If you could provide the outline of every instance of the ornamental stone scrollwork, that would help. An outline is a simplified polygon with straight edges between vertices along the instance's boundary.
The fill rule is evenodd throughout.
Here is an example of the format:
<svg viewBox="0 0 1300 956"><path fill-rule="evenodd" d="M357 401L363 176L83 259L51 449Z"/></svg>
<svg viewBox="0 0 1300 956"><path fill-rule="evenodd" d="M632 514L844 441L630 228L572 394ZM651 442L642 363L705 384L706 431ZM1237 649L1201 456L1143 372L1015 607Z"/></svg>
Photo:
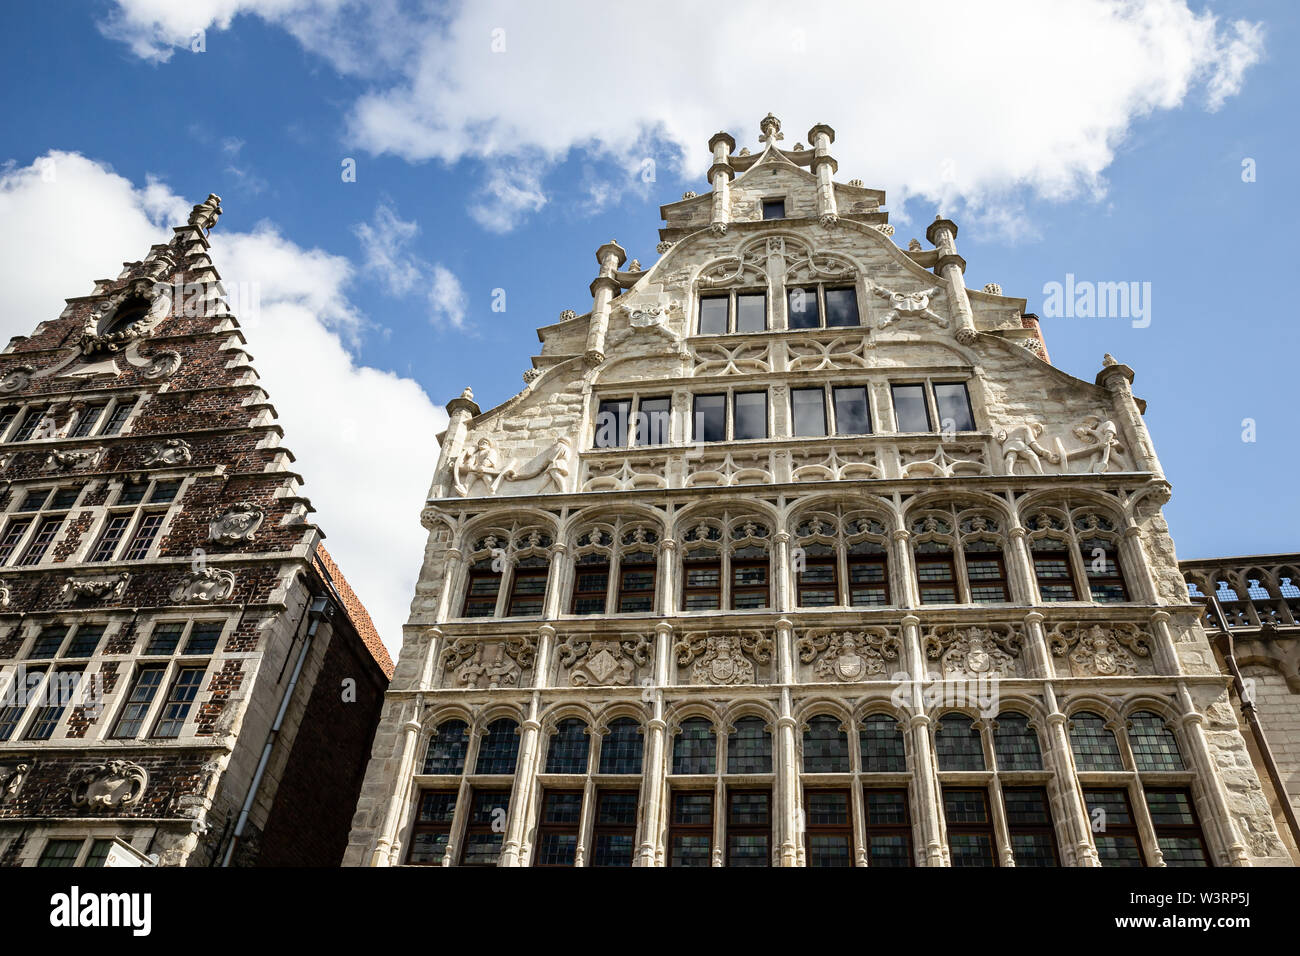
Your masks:
<svg viewBox="0 0 1300 956"><path fill-rule="evenodd" d="M206 565L199 570L190 572L171 592L170 596L173 603L188 604L196 603L200 604L217 603L227 600L233 595L235 588L235 576L231 571Z"/></svg>
<svg viewBox="0 0 1300 956"><path fill-rule="evenodd" d="M133 806L139 803L147 787L148 773L139 765L131 761L118 759L89 768L76 775L70 780L72 805L80 807L97 808L120 808Z"/></svg>
<svg viewBox="0 0 1300 956"><path fill-rule="evenodd" d="M690 462L690 472L685 482L685 487L698 487L702 486L723 487L738 485L769 484L775 481L775 467L773 453L769 451L752 453L728 452L719 456L707 455Z"/></svg>
<svg viewBox="0 0 1300 956"><path fill-rule="evenodd" d="M859 179L852 179L848 181L848 185L854 187L859 188L863 188L864 184L863 180Z"/></svg>
<svg viewBox="0 0 1300 956"><path fill-rule="evenodd" d="M685 200L693 199L697 197L697 192L691 190L683 191L682 199Z"/></svg>
<svg viewBox="0 0 1300 956"><path fill-rule="evenodd" d="M525 369L522 375L523 380L526 386L531 386L539 379L542 373L541 370L534 368Z"/></svg>
<svg viewBox="0 0 1300 956"><path fill-rule="evenodd" d="M1150 638L1133 624L1116 624L1068 625L1054 627L1046 639L1060 676L1103 677L1153 673Z"/></svg>
<svg viewBox="0 0 1300 956"><path fill-rule="evenodd" d="M999 283L992 282L984 284L983 291L988 294L1002 296L1002 288Z"/></svg>
<svg viewBox="0 0 1300 956"><path fill-rule="evenodd" d="M911 292L901 292L888 289L873 282L870 288L876 295L886 300L892 310L879 322L879 327L884 328L903 319L925 318L931 320L941 328L947 329L949 324L948 320L931 309L932 298L940 291L938 286Z"/></svg>
<svg viewBox="0 0 1300 956"><path fill-rule="evenodd" d="M76 468L93 467L101 461L106 453L106 449L101 448L93 449L52 450L46 457L43 467L45 471L68 471Z"/></svg>
<svg viewBox="0 0 1300 956"><path fill-rule="evenodd" d="M18 762L0 766L0 804L5 803L17 794L31 768L30 762Z"/></svg>
<svg viewBox="0 0 1300 956"><path fill-rule="evenodd" d="M902 475L907 478L924 477L953 477L963 475L981 475L990 473L984 459L984 451L981 445L952 445L951 452L941 443L936 450L921 446L900 446L900 463Z"/></svg>
<svg viewBox="0 0 1300 956"><path fill-rule="evenodd" d="M626 635L603 639L594 637L590 639L568 638L557 647L558 664L567 672L571 686L626 686L632 683L639 668L648 664L653 647L652 642L641 635Z"/></svg>
<svg viewBox="0 0 1300 956"><path fill-rule="evenodd" d="M792 239L784 245L789 251L785 254L788 261L785 276L786 285L790 288L798 287L802 283L811 283L822 280L847 281L857 278L857 270L851 261L842 257L832 254L814 252L808 247Z"/></svg>
<svg viewBox="0 0 1300 956"><path fill-rule="evenodd" d="M27 386L36 368L30 365L20 365L6 371L0 378L0 392L9 393L21 390Z"/></svg>
<svg viewBox="0 0 1300 956"><path fill-rule="evenodd" d="M167 378L174 374L183 363L180 354L172 350L161 350L148 355L147 362L141 370L141 374L144 378L152 380Z"/></svg>
<svg viewBox="0 0 1300 956"><path fill-rule="evenodd" d="M82 356L91 357L100 352L116 353L147 334L172 306L168 286L143 276L133 279L117 292L107 297L93 308L88 316L77 344ZM120 308L135 302L147 303L148 308L135 321L110 331Z"/></svg>
<svg viewBox="0 0 1300 956"><path fill-rule="evenodd" d="M931 629L922 642L927 659L938 661L943 678L967 676L1010 677L1019 676L1019 658L1022 636L1009 625L970 626L940 625Z"/></svg>
<svg viewBox="0 0 1300 956"><path fill-rule="evenodd" d="M792 450L791 455L791 479L796 482L813 481L870 479L884 477L880 467L877 452L873 449L832 447L828 450Z"/></svg>
<svg viewBox="0 0 1300 956"><path fill-rule="evenodd" d="M67 577L59 595L67 602L114 600L121 600L125 592L131 576L127 571L114 575L84 578Z"/></svg>
<svg viewBox="0 0 1300 956"><path fill-rule="evenodd" d="M1051 464L1060 464L1064 458L1064 448L1053 451L1043 447L1038 441L1045 427L1037 421L1030 421L1002 429L997 432L996 437L1001 446L1005 475L1016 475L1016 465L1023 462L1031 474L1043 475L1041 459L1046 458Z"/></svg>
<svg viewBox="0 0 1300 956"><path fill-rule="evenodd" d="M11 590L7 583L0 581L0 607L8 607L11 602Z"/></svg>
<svg viewBox="0 0 1300 956"><path fill-rule="evenodd" d="M575 310L567 309L561 312L559 317L562 322L578 318Z"/></svg>
<svg viewBox="0 0 1300 956"><path fill-rule="evenodd" d="M867 369L874 364L869 352L874 346L870 338L865 336L851 335L837 337L829 341L805 340L792 340L786 343L790 371L816 371L828 369Z"/></svg>
<svg viewBox="0 0 1300 956"><path fill-rule="evenodd" d="M753 243L742 254L727 256L703 268L700 273L698 284L704 288L714 288L733 285L765 285L767 280L766 267L768 252L759 245Z"/></svg>
<svg viewBox="0 0 1300 956"><path fill-rule="evenodd" d="M771 660L773 642L760 631L713 634L688 634L676 642L673 649L679 669L691 666L688 683L707 685L732 685L757 683L755 664L765 664Z"/></svg>
<svg viewBox="0 0 1300 956"><path fill-rule="evenodd" d="M892 224L883 223L874 225L873 228L885 236L892 237L895 233L895 228Z"/></svg>
<svg viewBox="0 0 1300 956"><path fill-rule="evenodd" d="M897 661L902 650L902 642L896 633L882 627L873 627L858 631L811 631L798 639L796 648L799 658L820 681L854 682L875 679L886 679L888 675L887 661Z"/></svg>
<svg viewBox="0 0 1300 956"><path fill-rule="evenodd" d="M529 637L512 637L497 641L487 641L464 638L457 639L442 655L444 673L453 674L456 684L473 689L488 690L519 686L535 660L536 642Z"/></svg>
<svg viewBox="0 0 1300 956"><path fill-rule="evenodd" d="M625 458L605 461L587 459L583 464L584 472L582 491L612 491L661 489L669 487L665 476L666 462L646 459Z"/></svg>
<svg viewBox="0 0 1300 956"><path fill-rule="evenodd" d="M772 372L770 348L766 343L741 343L731 347L714 343L696 345L693 350L694 374L698 376L707 375L743 374L749 372Z"/></svg>
<svg viewBox="0 0 1300 956"><path fill-rule="evenodd" d="M662 240L656 246L657 253L661 255L667 252L673 247L674 243L667 240Z"/></svg>
<svg viewBox="0 0 1300 956"><path fill-rule="evenodd" d="M502 464L492 439L485 436L479 439L472 449L467 449L453 464L453 488L458 496L467 497L475 487L483 494L494 495L500 491L503 482L528 483L528 487L510 490L518 494L544 494L551 490L562 492L566 488L573 463L573 451L568 439L560 437L546 450L523 463L511 459Z"/></svg>
<svg viewBox="0 0 1300 956"><path fill-rule="evenodd" d="M264 520L264 512L249 502L243 501L230 505L221 516L209 525L210 540L217 543L229 545L253 540L256 532Z"/></svg>
<svg viewBox="0 0 1300 956"><path fill-rule="evenodd" d="M146 448L145 456L142 463L146 466L153 466L158 465L171 466L187 464L192 460L192 449L189 443L182 439L174 438L151 443Z"/></svg>

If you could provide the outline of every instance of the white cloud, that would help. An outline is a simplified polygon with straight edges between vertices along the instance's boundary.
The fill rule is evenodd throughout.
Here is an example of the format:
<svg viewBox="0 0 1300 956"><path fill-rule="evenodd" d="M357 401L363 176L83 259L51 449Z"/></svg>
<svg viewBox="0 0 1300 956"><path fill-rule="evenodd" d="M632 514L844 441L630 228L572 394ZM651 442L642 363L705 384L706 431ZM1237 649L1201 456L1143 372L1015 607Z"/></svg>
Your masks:
<svg viewBox="0 0 1300 956"><path fill-rule="evenodd" d="M257 289L258 309L246 301L236 304L261 380L278 412L291 449L331 551L371 613L388 646L397 651L422 555L425 534L417 519L436 461L435 434L446 425L445 412L433 405L415 381L358 364L348 346L365 326L365 318L347 298L354 271L348 259L295 245L269 223L261 223L250 233L232 233L219 227L212 233L213 257L228 289ZM169 239L171 225L184 221L192 202L173 195L164 183L151 179L140 189L105 166L77 154L53 152L24 168L12 163L0 172L0 267L0 336L24 335L62 310L64 297L88 294L94 279L117 276L123 261L140 259L152 244ZM54 161L54 182L41 178L47 161Z"/></svg>
<svg viewBox="0 0 1300 956"><path fill-rule="evenodd" d="M403 221L397 215L392 205L382 201L376 208L373 223L358 223L352 228L362 245L366 269L377 276L392 295L406 295L419 282L423 271L422 267L407 249L420 230L416 221Z"/></svg>
<svg viewBox="0 0 1300 956"><path fill-rule="evenodd" d="M475 203L470 206L470 214L480 225L492 232L505 233L513 230L531 213L540 210L548 201L541 184L541 171L537 162L515 162L507 164L491 164L486 179Z"/></svg>
<svg viewBox="0 0 1300 956"><path fill-rule="evenodd" d="M162 0L120 0L110 30L153 59L202 21L225 25L238 10L278 23L341 70L361 71L364 63L382 63L383 75L353 106L350 130L363 147L413 159L488 160L485 194L470 210L488 230L507 231L546 202L540 176L572 149L585 148L625 165L666 144L694 177L708 168L707 137L722 127L753 149L758 118L771 109L786 122L787 147L817 122L830 122L842 133L833 150L843 176L888 189L896 211L908 197L989 208L998 198L1024 189L1054 200L1103 194L1105 170L1135 119L1193 102L1215 110L1241 89L1245 72L1262 57L1263 27L1246 21L1220 22L1210 11L1194 12L1185 0L932 1L924 4L731 5L726 29L682 27L700 21L697 2L665 0L637 19L634 35L610 42L607 5L585 0L563 5L477 0L443 12L386 2L376 14L391 29L362 39L354 6L341 0L195 0L178 11ZM508 178L521 157L540 164L519 179ZM504 52L493 52L494 37L504 37ZM372 43L367 59L356 44Z"/></svg>
<svg viewBox="0 0 1300 956"><path fill-rule="evenodd" d="M403 221L390 201L380 200L371 223L359 223L352 227L362 246L366 271L377 277L389 293L396 296L408 295L417 289L424 289L429 307L430 320L437 324L444 321L459 329L464 325L467 298L457 277L441 263L429 264L410 249L420 231L417 221Z"/></svg>
<svg viewBox="0 0 1300 956"><path fill-rule="evenodd" d="M467 298L459 279L440 263L433 267L432 282L428 295L431 311L435 319L439 316L444 316L455 328L463 327L465 315Z"/></svg>

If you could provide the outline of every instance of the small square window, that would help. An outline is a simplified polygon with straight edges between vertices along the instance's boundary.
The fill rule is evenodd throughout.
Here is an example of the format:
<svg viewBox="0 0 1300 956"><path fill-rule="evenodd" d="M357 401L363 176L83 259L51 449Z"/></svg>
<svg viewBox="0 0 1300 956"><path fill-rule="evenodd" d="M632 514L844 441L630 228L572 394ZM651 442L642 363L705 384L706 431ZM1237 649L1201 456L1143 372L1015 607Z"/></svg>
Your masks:
<svg viewBox="0 0 1300 956"><path fill-rule="evenodd" d="M66 509L72 507L76 502L79 496L81 488L76 487L62 488L56 490L50 502L50 508L55 509Z"/></svg>
<svg viewBox="0 0 1300 956"><path fill-rule="evenodd" d="M50 489L40 489L30 490L26 493L16 511L24 512L37 511L41 510L50 493Z"/></svg>
<svg viewBox="0 0 1300 956"><path fill-rule="evenodd" d="M141 503L148 488L148 482L140 482L138 483L129 483L124 485L119 493L118 500L118 505L134 504Z"/></svg>
<svg viewBox="0 0 1300 956"><path fill-rule="evenodd" d="M784 197L776 199L767 199L763 200L762 211L762 218L765 220L772 220L783 219L786 217Z"/></svg>
<svg viewBox="0 0 1300 956"><path fill-rule="evenodd" d="M766 295L762 293L746 293L736 295L737 311L735 332L740 333L758 332L765 331L767 327Z"/></svg>
<svg viewBox="0 0 1300 956"><path fill-rule="evenodd" d="M143 654L150 655L170 655L176 650L184 630L184 622L164 622L155 625Z"/></svg>
<svg viewBox="0 0 1300 956"><path fill-rule="evenodd" d="M716 296L700 297L699 335L725 334L728 332L729 302L729 296Z"/></svg>

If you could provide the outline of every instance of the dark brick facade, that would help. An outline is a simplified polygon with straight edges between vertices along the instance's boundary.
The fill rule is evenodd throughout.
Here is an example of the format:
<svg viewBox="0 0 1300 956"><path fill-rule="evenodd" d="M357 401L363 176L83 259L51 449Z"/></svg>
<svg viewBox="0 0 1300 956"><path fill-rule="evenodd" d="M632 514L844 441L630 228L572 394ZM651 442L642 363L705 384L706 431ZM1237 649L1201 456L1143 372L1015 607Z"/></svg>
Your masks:
<svg viewBox="0 0 1300 956"><path fill-rule="evenodd" d="M300 684L293 699L308 702L302 722L274 739L284 773L258 782L260 805L275 786L270 825L255 810L234 862L256 862L260 847L274 847L274 863L338 864L391 664L360 602L324 570L328 559L267 395L257 383L237 320L217 294L196 311L194 290L221 291L205 235L221 212L212 196L171 239L94 289L0 353L0 689L36 670L63 678L79 668L83 687L103 689L98 699L66 701L46 734L38 701L26 704L8 725L0 707L0 865L29 865L47 839L103 834L105 823L120 823L120 837L165 864L192 865L222 860L282 697L310 602L323 594L339 609L318 632L327 645L318 685ZM145 783L119 787L114 772L94 774L96 799L75 801L76 781L114 761L124 761ZM232 511L261 515L252 535L215 536L210 527ZM56 651L40 647L36 637L64 626L70 636ZM344 675L358 679L358 703L338 703ZM131 707L139 683L143 710Z"/></svg>

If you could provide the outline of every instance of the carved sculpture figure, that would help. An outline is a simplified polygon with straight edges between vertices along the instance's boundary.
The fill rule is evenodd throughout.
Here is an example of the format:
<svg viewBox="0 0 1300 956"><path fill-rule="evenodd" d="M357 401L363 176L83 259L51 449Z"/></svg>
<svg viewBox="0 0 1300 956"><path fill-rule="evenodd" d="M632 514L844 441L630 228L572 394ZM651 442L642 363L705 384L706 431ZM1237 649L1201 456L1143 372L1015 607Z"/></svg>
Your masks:
<svg viewBox="0 0 1300 956"><path fill-rule="evenodd" d="M1117 426L1110 420L1101 420L1098 416L1090 415L1085 418L1080 425L1073 429L1073 434L1089 445L1090 469L1093 473L1104 474L1110 466L1112 450L1123 453L1125 449L1117 437Z"/></svg>
<svg viewBox="0 0 1300 956"><path fill-rule="evenodd" d="M223 514L209 525L210 540L223 544L232 544L253 540L264 518L264 513L249 502L243 501L230 505Z"/></svg>
<svg viewBox="0 0 1300 956"><path fill-rule="evenodd" d="M996 437L1002 446L1005 474L1014 475L1017 462L1022 459L1027 463L1034 474L1043 474L1040 456L1047 459L1050 463L1057 464L1062 461L1063 455L1049 450L1041 446L1037 439L1042 435L1044 427L1040 422L1031 421L1005 429L1000 429Z"/></svg>
<svg viewBox="0 0 1300 956"><path fill-rule="evenodd" d="M5 802L16 794L30 769L30 763L21 762L10 766L0 769L0 803Z"/></svg>
<svg viewBox="0 0 1300 956"><path fill-rule="evenodd" d="M473 449L467 449L453 466L453 482L456 492L463 497L469 495L469 486L476 480L481 480L492 488L496 479L501 473L496 450L490 438L481 437Z"/></svg>
<svg viewBox="0 0 1300 956"><path fill-rule="evenodd" d="M148 446L143 462L144 466L165 465L177 465L190 463L192 456L192 448L184 439L173 438L155 442Z"/></svg>

